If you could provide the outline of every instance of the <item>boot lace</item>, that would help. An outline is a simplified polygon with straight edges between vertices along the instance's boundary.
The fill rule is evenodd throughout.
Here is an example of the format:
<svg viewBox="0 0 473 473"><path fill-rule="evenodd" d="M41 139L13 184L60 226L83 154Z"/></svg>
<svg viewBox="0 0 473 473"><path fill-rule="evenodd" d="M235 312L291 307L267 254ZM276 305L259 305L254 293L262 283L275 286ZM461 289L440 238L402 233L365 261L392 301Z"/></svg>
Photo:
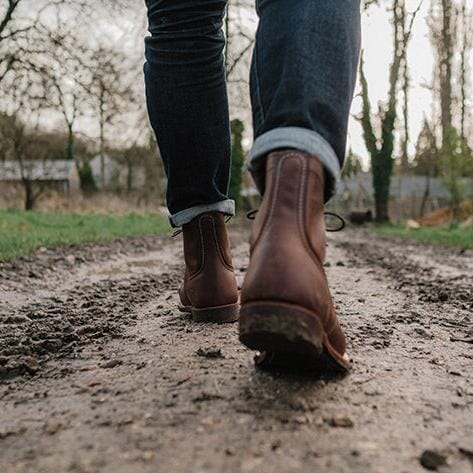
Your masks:
<svg viewBox="0 0 473 473"><path fill-rule="evenodd" d="M327 226L326 231L329 232L338 232L343 230L346 226L346 221L339 215L335 213L326 211L325 213L324 211L324 216L328 216L336 218L340 223L340 225L336 227L331 227ZM253 209L246 214L246 217L250 220L254 220L259 209Z"/></svg>

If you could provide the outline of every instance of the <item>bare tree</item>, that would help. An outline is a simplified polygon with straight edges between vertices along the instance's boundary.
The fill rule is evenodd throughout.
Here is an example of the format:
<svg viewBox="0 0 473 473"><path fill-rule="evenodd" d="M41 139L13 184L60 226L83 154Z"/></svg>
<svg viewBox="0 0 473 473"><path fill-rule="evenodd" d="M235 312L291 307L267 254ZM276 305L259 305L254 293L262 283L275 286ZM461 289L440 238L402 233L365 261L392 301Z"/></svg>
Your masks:
<svg viewBox="0 0 473 473"><path fill-rule="evenodd" d="M87 91L92 109L99 125L99 153L101 161L101 169L102 185L105 185L105 154L107 127L128 108L134 99L133 89L130 83L126 79L126 72L123 67L125 61L120 52L114 49L106 48L100 48L94 52L94 59L89 66L91 74L90 81L86 86Z"/></svg>
<svg viewBox="0 0 473 473"><path fill-rule="evenodd" d="M45 106L61 114L67 133L67 148L66 153L67 159L75 161L77 169L80 170L80 163L74 152L75 135L78 119L86 113L88 108L87 95L85 88L85 84L89 76L87 68L90 61L90 54L86 45L82 44L79 38L66 29L65 25L60 24L52 31L48 31L45 36L48 46L41 58L41 65L36 65L35 68L41 77L46 91Z"/></svg>
<svg viewBox="0 0 473 473"><path fill-rule="evenodd" d="M467 102L469 95L469 91L471 87L471 72L469 64L469 60L473 47L473 11L467 8L467 0L463 0L460 12L461 23L460 50L460 68L459 72L460 78L460 135L463 141L467 141L466 125L468 112L467 107Z"/></svg>
<svg viewBox="0 0 473 473"><path fill-rule="evenodd" d="M242 15L249 10L254 8L254 3L243 0L229 0L226 13L224 26L226 39L227 41L225 51L225 64L227 76L231 81L232 75L242 61L249 58L249 54L252 50L255 42L255 37L252 30L248 28L243 19Z"/></svg>
<svg viewBox="0 0 473 473"><path fill-rule="evenodd" d="M10 103L10 109L8 113L4 113L1 121L0 136L3 146L4 158L6 157L15 163L19 171L20 177L20 181L23 187L25 196L24 205L25 210L32 210L35 203L44 190L44 186L36 180L32 173L35 161L44 157L39 155L41 150L36 145L35 135L28 127L23 117L27 113L35 114L37 106L34 95L30 92L36 93L38 86L33 75L25 73L16 75L15 88L11 90Z"/></svg>
<svg viewBox="0 0 473 473"><path fill-rule="evenodd" d="M376 220L381 222L389 220L388 207L391 175L393 168L393 156L395 140L395 129L397 116L398 96L398 86L402 78L402 66L405 60L415 18L420 8L422 1L412 14L407 14L406 0L393 0L392 14L393 18L394 40L393 59L390 69L388 99L386 104L380 104L378 112L380 123L380 129L377 133L373 124L367 77L364 72L364 61L362 56L360 67L360 75L362 102L362 112L360 118L366 147L371 158L375 199Z"/></svg>
<svg viewBox="0 0 473 473"><path fill-rule="evenodd" d="M437 64L435 70L438 75L439 81L439 88L442 138L441 136L442 147L446 146L453 127L452 102L453 102L452 82L453 76L453 64L455 48L456 24L456 18L453 0L433 0L431 5L430 24L432 41L437 57Z"/></svg>

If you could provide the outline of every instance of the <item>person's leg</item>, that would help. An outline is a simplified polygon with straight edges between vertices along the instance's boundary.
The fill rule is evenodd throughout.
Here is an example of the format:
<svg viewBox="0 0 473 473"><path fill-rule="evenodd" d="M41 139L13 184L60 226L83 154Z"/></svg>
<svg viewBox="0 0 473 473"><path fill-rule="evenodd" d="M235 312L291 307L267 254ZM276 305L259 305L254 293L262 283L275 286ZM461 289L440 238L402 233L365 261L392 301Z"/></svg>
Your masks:
<svg viewBox="0 0 473 473"><path fill-rule="evenodd" d="M346 370L348 366L345 350L345 338L338 322L323 267L325 248L324 202L334 194L345 152L348 117L355 83L360 41L360 25L359 4L358 0L259 0L257 4L260 21L252 64L251 89L256 141L250 154L249 167L264 199L252 230L250 264L247 270L241 296L240 339L249 347L266 353L276 361L296 358L297 362L311 362L312 368L324 370Z"/></svg>
<svg viewBox="0 0 473 473"><path fill-rule="evenodd" d="M250 154L249 166L260 190L264 192L265 156L271 151L278 148L296 148L318 156L327 172L326 199L333 197L345 155L347 124L356 80L360 46L360 21L359 0L339 0L335 1L315 0L258 0L257 9L260 19L251 70L251 93L255 142Z"/></svg>
<svg viewBox="0 0 473 473"><path fill-rule="evenodd" d="M146 38L146 53L145 76L147 101L150 120L156 135L168 179L167 204L171 214L171 225L182 228L186 270L183 284L179 292L182 311L191 312L195 321L228 322L237 320L239 311L237 286L232 265L224 215L234 215L234 202L227 197L230 166L230 141L229 118L224 64L222 52L225 44L222 25L227 0L147 0L150 36Z"/></svg>
<svg viewBox="0 0 473 473"><path fill-rule="evenodd" d="M145 77L147 102L150 121L156 135L168 179L167 205L171 214L171 224L176 227L184 225L197 216L209 211L215 211L230 215L234 215L234 202L227 197L231 153L228 106L223 54L225 43L222 25L227 0L146 0L150 35L145 39L146 49Z"/></svg>

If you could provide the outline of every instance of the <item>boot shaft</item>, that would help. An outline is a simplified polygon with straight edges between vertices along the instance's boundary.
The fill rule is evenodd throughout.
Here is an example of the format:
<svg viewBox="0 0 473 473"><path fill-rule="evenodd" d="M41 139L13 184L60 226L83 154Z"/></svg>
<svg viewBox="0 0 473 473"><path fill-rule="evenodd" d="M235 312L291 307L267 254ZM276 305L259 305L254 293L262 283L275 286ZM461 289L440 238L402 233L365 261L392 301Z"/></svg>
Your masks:
<svg viewBox="0 0 473 473"><path fill-rule="evenodd" d="M221 264L231 270L233 270L229 245L229 241L223 214L219 213L209 213L198 216L189 223L184 225L182 229L183 233L184 255L186 266L190 276L204 269L204 268Z"/></svg>
<svg viewBox="0 0 473 473"><path fill-rule="evenodd" d="M232 264L229 241L223 214L219 213L206 213L197 217L183 227L184 247L184 254L186 266L185 279L181 291L181 301L186 305L190 305L194 308L206 308L236 304L238 300L238 291Z"/></svg>
<svg viewBox="0 0 473 473"><path fill-rule="evenodd" d="M271 153L267 158L266 167L266 189L263 202L255 221L250 239L251 251L266 232L271 234L271 239L281 242L288 242L296 238L301 239L307 250L323 264L325 257L325 249L326 241L324 215L324 170L318 159L306 153L295 151L279 151Z"/></svg>

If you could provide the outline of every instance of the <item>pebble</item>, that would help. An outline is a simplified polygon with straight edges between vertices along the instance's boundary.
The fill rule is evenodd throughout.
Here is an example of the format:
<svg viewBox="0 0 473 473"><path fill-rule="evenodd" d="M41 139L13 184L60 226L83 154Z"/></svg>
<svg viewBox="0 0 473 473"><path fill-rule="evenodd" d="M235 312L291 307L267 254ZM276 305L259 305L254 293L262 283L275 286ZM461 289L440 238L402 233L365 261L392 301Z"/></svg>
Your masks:
<svg viewBox="0 0 473 473"><path fill-rule="evenodd" d="M62 427L62 424L58 422L54 422L46 424L45 429L46 433L50 434L48 435L53 435L57 433Z"/></svg>
<svg viewBox="0 0 473 473"><path fill-rule="evenodd" d="M328 424L333 427L350 428L354 427L354 423L352 419L350 417L343 415L336 415L328 419Z"/></svg>
<svg viewBox="0 0 473 473"><path fill-rule="evenodd" d="M422 454L419 460L422 466L427 469L432 471L436 471L439 467L446 464L446 456L436 451L432 450L425 450Z"/></svg>
<svg viewBox="0 0 473 473"><path fill-rule="evenodd" d="M118 359L112 359L100 365L100 367L106 369L110 369L120 365L123 363L122 360Z"/></svg>
<svg viewBox="0 0 473 473"><path fill-rule="evenodd" d="M199 356L209 358L224 358L224 356L220 348L208 347L210 348L200 348L196 351L196 355Z"/></svg>

